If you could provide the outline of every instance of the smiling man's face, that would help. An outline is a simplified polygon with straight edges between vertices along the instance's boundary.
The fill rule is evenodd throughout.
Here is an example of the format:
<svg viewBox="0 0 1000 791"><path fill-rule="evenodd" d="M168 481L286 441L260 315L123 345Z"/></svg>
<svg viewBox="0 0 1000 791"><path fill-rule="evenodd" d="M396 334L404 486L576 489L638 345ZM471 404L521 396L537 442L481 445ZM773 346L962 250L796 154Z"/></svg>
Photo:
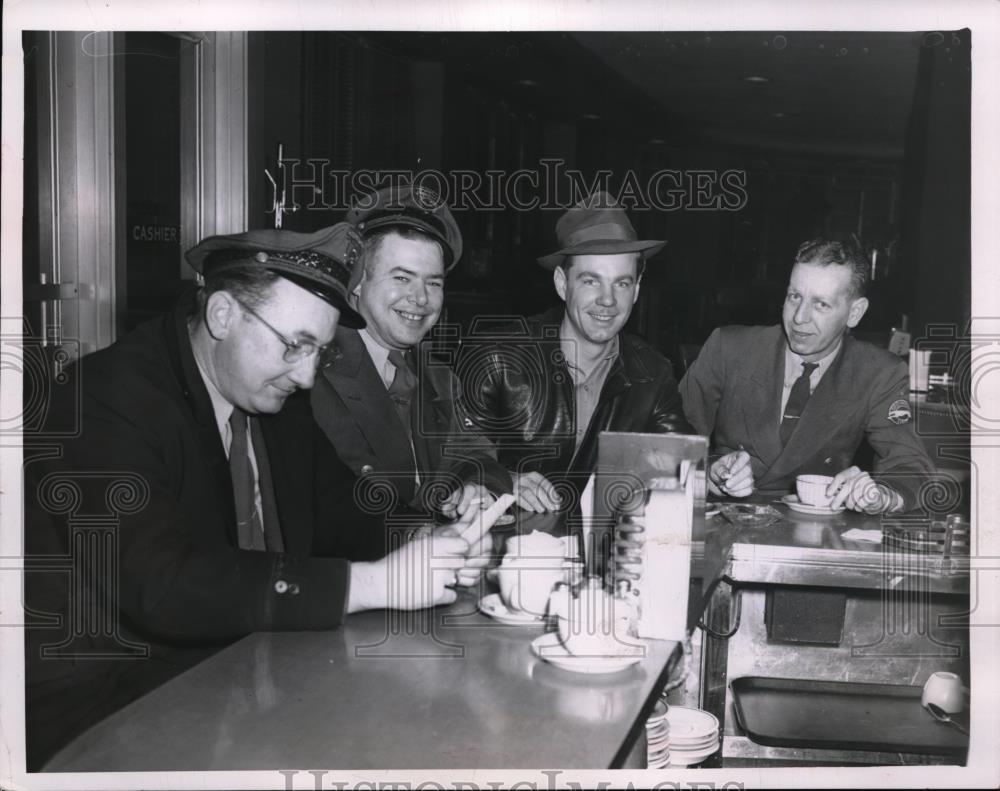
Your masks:
<svg viewBox="0 0 1000 791"><path fill-rule="evenodd" d="M424 238L407 238L391 232L378 245L371 260L366 263L364 275L358 287L358 310L367 322L367 330L378 343L388 349L406 350L418 344L437 322L443 306L445 273L442 253L438 243Z"/></svg>
<svg viewBox="0 0 1000 791"><path fill-rule="evenodd" d="M577 341L598 345L607 344L618 334L627 322L639 292L638 262L639 256L635 253L599 255L576 255L567 269L556 267L554 274L554 282L557 291L566 304L566 316Z"/></svg>

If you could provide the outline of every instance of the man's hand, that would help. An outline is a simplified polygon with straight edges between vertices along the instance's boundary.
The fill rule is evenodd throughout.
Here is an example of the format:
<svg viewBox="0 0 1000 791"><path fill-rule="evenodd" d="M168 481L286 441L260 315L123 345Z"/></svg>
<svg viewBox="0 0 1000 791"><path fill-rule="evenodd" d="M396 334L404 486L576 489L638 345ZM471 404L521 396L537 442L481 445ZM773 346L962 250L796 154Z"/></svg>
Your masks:
<svg viewBox="0 0 1000 791"><path fill-rule="evenodd" d="M753 473L749 454L745 451L739 450L725 455L718 459L711 467L709 471L709 488L714 494L736 497L745 497L752 494L754 486Z"/></svg>
<svg viewBox="0 0 1000 791"><path fill-rule="evenodd" d="M494 502L495 496L482 485L467 482L463 487L455 489L442 505L441 511L444 516L450 519L454 519L465 515L471 508L486 509Z"/></svg>
<svg viewBox="0 0 1000 791"><path fill-rule="evenodd" d="M557 511L561 503L561 499L552 483L539 473L534 471L526 473L512 473L513 491L518 506L525 510L540 513Z"/></svg>
<svg viewBox="0 0 1000 791"><path fill-rule="evenodd" d="M430 531L434 536L445 537L459 537L466 541L469 546L464 566L458 571L455 585L462 587L470 587L476 584L491 559L492 541L488 528L480 521L493 497L487 493L489 500L480 507L469 507L458 520L450 524L436 526Z"/></svg>
<svg viewBox="0 0 1000 791"><path fill-rule="evenodd" d="M409 542L380 560L368 563L352 563L347 613L380 608L412 610L454 602L458 595L452 588L458 581L460 570L466 566L471 547L469 541L456 535L447 535L442 532L423 535Z"/></svg>
<svg viewBox="0 0 1000 791"><path fill-rule="evenodd" d="M875 483L868 473L860 470L856 465L839 472L827 487L826 495L833 498L830 507L834 509L844 506L848 509L870 514L879 514L894 511L902 510L903 502L901 495L884 485Z"/></svg>

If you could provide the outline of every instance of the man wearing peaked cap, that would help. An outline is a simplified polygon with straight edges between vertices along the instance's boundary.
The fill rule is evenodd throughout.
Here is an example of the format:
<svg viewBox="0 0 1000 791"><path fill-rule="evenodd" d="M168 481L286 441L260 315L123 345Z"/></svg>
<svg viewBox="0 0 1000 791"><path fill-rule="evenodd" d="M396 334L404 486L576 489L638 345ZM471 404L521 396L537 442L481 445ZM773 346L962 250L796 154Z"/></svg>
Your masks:
<svg viewBox="0 0 1000 791"><path fill-rule="evenodd" d="M663 248L665 241L639 240L626 214L607 193L598 192L569 209L556 224L558 250L537 260L553 274L554 287L564 305L515 325L508 339L479 348L468 338L457 368L476 374L465 382L466 408L476 423L497 442L500 460L511 472L518 503L530 511L552 511L562 505L556 484L562 481L579 490L596 465L597 437L601 431L632 432L688 432L670 363L647 343L622 331L637 299L645 261Z"/></svg>
<svg viewBox="0 0 1000 791"><path fill-rule="evenodd" d="M434 550L413 541L385 559L333 553L340 531L384 529L381 518L364 515L347 496L354 479L314 423L307 400L293 394L313 384L318 357L333 339L338 324L361 328L364 320L347 303L349 272L361 253L361 242L351 225L342 224L311 234L260 230L207 239L187 253L189 262L204 277L204 286L185 296L171 315L146 323L67 371L79 385L79 403L68 386L48 410L55 426L77 418L79 432L62 440L59 454L26 454L25 481L27 552L37 557L70 557L90 514L113 521L119 585L106 594L99 564L81 561L72 587L63 574L28 574L26 600L35 611L60 614L65 634L53 629L26 629L28 767L36 769L62 744L101 718L223 646L254 631L334 628L354 610L390 607L409 609L453 601L456 595L451 588L469 553L482 554L462 538L433 536ZM71 650L42 658L42 647L71 639ZM55 486L80 493L69 514ZM78 606L73 591L85 591L103 610ZM102 661L73 661L80 655L100 655ZM390 567L403 574L389 585ZM434 571L419 558L435 557ZM132 499L111 495L124 489Z"/></svg>
<svg viewBox="0 0 1000 791"><path fill-rule="evenodd" d="M509 476L496 459L492 444L454 408L458 382L448 366L431 355L429 347L421 344L439 319L443 307L445 274L460 259L463 239L448 207L431 190L411 185L385 188L361 198L347 216L364 238L364 259L352 278L351 301L366 321L364 329L340 331L311 395L315 418L352 472L370 486L388 484L400 505L455 515L493 500L493 494L510 490ZM383 551L384 534L370 535L373 555ZM471 584L476 574L470 571L462 579ZM450 492L443 503L431 499Z"/></svg>

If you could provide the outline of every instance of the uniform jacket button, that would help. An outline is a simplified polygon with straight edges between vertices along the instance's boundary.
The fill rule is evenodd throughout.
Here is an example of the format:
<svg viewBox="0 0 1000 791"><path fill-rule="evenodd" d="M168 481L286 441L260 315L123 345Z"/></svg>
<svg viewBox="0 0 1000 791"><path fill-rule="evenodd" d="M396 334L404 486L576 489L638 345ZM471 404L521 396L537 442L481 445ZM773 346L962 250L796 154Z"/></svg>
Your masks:
<svg viewBox="0 0 1000 791"><path fill-rule="evenodd" d="M363 474L368 474L374 471L373 466L369 464L362 465L361 472Z"/></svg>
<svg viewBox="0 0 1000 791"><path fill-rule="evenodd" d="M284 580L277 580L274 585L274 590L279 594L283 594L287 591L289 587L288 583Z"/></svg>

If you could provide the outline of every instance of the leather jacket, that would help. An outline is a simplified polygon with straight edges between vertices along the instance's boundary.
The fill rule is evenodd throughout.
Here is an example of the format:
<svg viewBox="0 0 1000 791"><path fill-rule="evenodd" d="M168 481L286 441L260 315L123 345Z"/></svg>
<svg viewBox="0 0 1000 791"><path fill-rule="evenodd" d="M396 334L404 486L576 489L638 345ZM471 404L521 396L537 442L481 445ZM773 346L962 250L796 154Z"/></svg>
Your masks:
<svg viewBox="0 0 1000 791"><path fill-rule="evenodd" d="M574 384L560 348L559 329L565 311L560 307L519 322L505 332L494 333L490 339L472 335L464 340L456 369L462 373L465 411L497 445L499 461L509 470L520 473L538 471L551 480L589 476L597 464L597 435L602 431L660 433L695 433L684 417L681 400L670 362L641 338L619 333L619 354L608 373L587 432L576 451Z"/></svg>

